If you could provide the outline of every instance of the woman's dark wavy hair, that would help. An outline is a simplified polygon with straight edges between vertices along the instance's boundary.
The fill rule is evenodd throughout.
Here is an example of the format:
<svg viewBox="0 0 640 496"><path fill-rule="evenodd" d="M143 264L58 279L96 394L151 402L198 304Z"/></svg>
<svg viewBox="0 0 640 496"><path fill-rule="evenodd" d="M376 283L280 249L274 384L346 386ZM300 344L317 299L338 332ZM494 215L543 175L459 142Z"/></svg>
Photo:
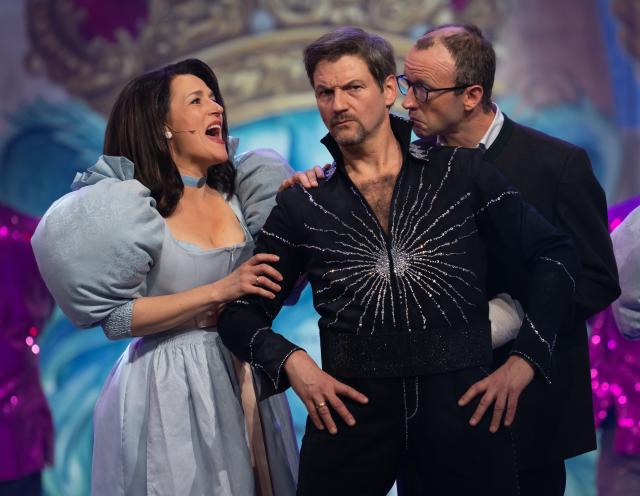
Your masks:
<svg viewBox="0 0 640 496"><path fill-rule="evenodd" d="M135 78L126 85L120 93L112 109L106 128L103 151L105 155L124 156L134 163L134 177L150 190L152 197L157 201L157 209L163 217L167 217L173 213L183 193L184 185L169 149L168 141L164 135L170 100L170 84L175 76L189 74L200 78L212 91L217 102L224 108L224 104L216 76L208 65L198 59L187 59ZM230 160L208 168L206 184L230 196L233 195L236 171ZM228 137L227 120L223 119L222 135L226 143Z"/></svg>

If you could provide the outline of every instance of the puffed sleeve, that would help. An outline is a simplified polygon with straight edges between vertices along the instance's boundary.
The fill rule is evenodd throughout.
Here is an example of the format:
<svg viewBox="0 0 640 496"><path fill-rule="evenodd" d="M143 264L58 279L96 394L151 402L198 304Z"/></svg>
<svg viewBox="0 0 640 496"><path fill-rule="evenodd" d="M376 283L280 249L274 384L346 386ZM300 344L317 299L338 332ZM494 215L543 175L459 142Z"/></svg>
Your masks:
<svg viewBox="0 0 640 496"><path fill-rule="evenodd" d="M621 291L621 295L612 305L613 314L621 333L630 339L640 339L640 206L628 215L626 219L612 232L613 247L618 267Z"/></svg>
<svg viewBox="0 0 640 496"><path fill-rule="evenodd" d="M281 182L293 174L293 170L287 162L285 158L273 150L269 149L257 149L236 156L234 160L237 172L236 181L236 191L241 204L244 217L251 234L255 237L262 227L275 204L275 198Z"/></svg>
<svg viewBox="0 0 640 496"><path fill-rule="evenodd" d="M130 313L132 300L146 294L146 276L160 253L164 232L164 223L147 188L133 178L133 164L120 157L101 157L98 163L87 172L77 176L71 189L77 189L55 202L43 216L32 238L32 244L40 272L54 298L65 314L77 327L85 328L101 323L117 309L128 308Z"/></svg>

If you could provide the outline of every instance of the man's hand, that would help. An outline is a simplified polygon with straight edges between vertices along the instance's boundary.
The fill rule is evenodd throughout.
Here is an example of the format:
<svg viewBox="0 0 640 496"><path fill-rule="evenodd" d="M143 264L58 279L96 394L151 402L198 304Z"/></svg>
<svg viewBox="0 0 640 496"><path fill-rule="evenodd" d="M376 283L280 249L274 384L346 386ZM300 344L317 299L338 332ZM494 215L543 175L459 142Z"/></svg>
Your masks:
<svg viewBox="0 0 640 496"><path fill-rule="evenodd" d="M318 187L318 179L325 178L324 172L330 168L332 164L326 164L321 168L320 166L316 166L303 172L297 172L292 176L283 181L278 189L279 192L296 184L300 184L306 189Z"/></svg>
<svg viewBox="0 0 640 496"><path fill-rule="evenodd" d="M339 414L347 425L352 426L357 422L337 395L343 395L365 405L368 401L368 398L354 389L338 381L320 369L312 359L301 349L291 354L285 363L285 369L292 387L307 408L310 417L317 429L322 430L326 427L332 435L337 433L337 428L329 409L328 404Z"/></svg>
<svg viewBox="0 0 640 496"><path fill-rule="evenodd" d="M518 356L510 356L504 364L484 379L472 385L458 401L458 406L465 406L475 397L479 394L484 393L475 411L470 420L470 424L474 426L478 424L489 407L495 401L494 411L489 430L493 433L497 432L506 407L505 426L510 426L514 421L519 396L528 384L532 381L535 372L531 364L523 358Z"/></svg>

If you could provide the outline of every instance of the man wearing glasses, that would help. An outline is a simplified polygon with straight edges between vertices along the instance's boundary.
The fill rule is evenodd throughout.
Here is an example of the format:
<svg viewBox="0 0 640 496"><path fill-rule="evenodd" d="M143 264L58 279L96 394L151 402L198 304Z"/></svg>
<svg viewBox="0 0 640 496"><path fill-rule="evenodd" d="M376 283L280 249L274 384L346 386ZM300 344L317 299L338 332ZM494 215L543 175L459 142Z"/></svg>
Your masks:
<svg viewBox="0 0 640 496"><path fill-rule="evenodd" d="M616 266L608 233L605 195L593 174L589 160L584 150L513 122L491 100L495 68L495 52L477 27L470 25L448 25L433 29L421 37L407 55L403 75L397 77L399 90L405 97L402 103L423 146L433 143L444 145L486 149L484 159L495 164L506 177L549 222L571 234L580 254L581 270L576 282L575 303L571 316L566 319L559 332L552 355L553 373L549 385L537 375L526 388L518 370L504 366L515 341L494 350L494 368L507 374L501 381L497 373L473 385L463 397L462 403L481 394L482 399L470 422L474 426L485 413L493 416L492 426L517 414L511 428L519 467L519 487L522 495L563 495L565 486L564 459L596 449L591 399L589 363L585 320L611 303L619 293ZM527 301L528 268L521 261L511 257L495 258L498 248L490 251L487 282L489 297L503 291L520 301ZM408 467L399 480L400 494L423 494L421 473L432 455L424 444L414 443L407 455ZM503 243L498 236L488 236L494 246ZM487 411L494 402L493 413Z"/></svg>

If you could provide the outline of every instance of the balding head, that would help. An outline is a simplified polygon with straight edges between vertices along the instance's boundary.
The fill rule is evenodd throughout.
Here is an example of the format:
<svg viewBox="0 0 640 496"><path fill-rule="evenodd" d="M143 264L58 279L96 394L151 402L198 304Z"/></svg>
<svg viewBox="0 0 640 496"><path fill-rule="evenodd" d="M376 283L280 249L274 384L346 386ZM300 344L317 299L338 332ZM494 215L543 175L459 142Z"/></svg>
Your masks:
<svg viewBox="0 0 640 496"><path fill-rule="evenodd" d="M482 105L486 112L491 108L491 98L496 66L495 53L491 43L483 37L481 30L477 26L470 24L448 24L433 28L422 35L415 43L416 49L427 50L437 44L441 44L447 49L454 61L456 70L455 86L460 86L472 84L477 84L483 87Z"/></svg>

